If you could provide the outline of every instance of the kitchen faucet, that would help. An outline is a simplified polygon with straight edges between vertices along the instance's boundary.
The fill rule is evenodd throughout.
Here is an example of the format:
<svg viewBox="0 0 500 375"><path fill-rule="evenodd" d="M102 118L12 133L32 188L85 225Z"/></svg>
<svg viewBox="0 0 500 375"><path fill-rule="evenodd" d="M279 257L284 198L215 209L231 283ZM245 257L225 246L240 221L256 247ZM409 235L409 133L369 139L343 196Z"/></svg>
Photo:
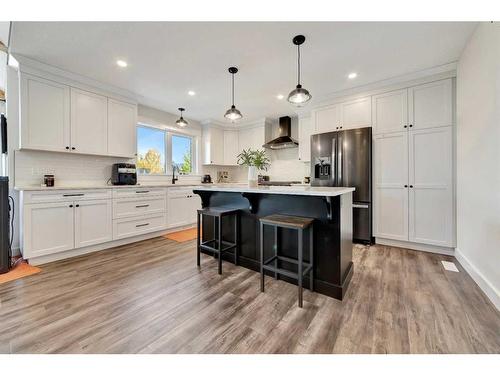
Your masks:
<svg viewBox="0 0 500 375"><path fill-rule="evenodd" d="M175 177L175 174L176 168L178 172L178 168L174 163L172 166L172 184L176 184L174 183L179 180L177 179L179 178Z"/></svg>

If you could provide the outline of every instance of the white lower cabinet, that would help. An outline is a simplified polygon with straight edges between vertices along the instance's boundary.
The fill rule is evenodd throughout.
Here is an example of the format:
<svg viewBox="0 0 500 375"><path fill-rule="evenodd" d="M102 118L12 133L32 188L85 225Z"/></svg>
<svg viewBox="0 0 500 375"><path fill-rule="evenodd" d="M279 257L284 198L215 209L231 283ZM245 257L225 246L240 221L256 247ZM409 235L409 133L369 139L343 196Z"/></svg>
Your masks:
<svg viewBox="0 0 500 375"><path fill-rule="evenodd" d="M162 230L166 228L166 216L164 212L156 215L150 215L114 220L113 223L113 239L120 239Z"/></svg>
<svg viewBox="0 0 500 375"><path fill-rule="evenodd" d="M45 203L25 205L23 209L23 221L22 228L23 232L22 243L23 258L27 259L38 256L46 255L73 249L74 247L74 208L72 202L57 202L55 203Z"/></svg>
<svg viewBox="0 0 500 375"><path fill-rule="evenodd" d="M200 197L192 192L192 189L183 189L177 190L173 189L169 189L168 198L168 225L170 228L192 224L196 222L196 211L201 208L201 201Z"/></svg>
<svg viewBox="0 0 500 375"><path fill-rule="evenodd" d="M94 200L74 202L74 224L75 248L89 246L110 241L112 240L112 205L111 200Z"/></svg>

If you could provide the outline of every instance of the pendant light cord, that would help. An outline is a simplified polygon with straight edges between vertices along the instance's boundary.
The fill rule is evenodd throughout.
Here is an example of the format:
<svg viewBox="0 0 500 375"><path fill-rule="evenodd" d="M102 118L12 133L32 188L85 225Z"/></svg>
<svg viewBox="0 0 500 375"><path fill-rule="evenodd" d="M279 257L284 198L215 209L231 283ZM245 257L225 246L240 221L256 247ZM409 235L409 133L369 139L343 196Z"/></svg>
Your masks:
<svg viewBox="0 0 500 375"><path fill-rule="evenodd" d="M300 85L300 45L296 46L298 47L298 85Z"/></svg>
<svg viewBox="0 0 500 375"><path fill-rule="evenodd" d="M234 106L234 73L232 73L232 106Z"/></svg>

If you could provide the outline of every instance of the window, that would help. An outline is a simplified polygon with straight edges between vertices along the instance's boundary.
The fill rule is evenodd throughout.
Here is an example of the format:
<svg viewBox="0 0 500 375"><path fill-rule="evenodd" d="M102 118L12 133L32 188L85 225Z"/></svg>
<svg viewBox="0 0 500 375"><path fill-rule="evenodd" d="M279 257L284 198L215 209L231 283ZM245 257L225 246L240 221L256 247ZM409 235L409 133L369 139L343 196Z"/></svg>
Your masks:
<svg viewBox="0 0 500 375"><path fill-rule="evenodd" d="M137 161L136 166L139 174L166 174L166 161L165 157L166 153L166 133L165 131L149 127L139 126L137 128Z"/></svg>
<svg viewBox="0 0 500 375"><path fill-rule="evenodd" d="M192 171L192 139L189 137L177 135L172 135L172 165L177 166L180 173L183 174L190 174Z"/></svg>
<svg viewBox="0 0 500 375"><path fill-rule="evenodd" d="M164 175L172 173L172 166L176 166L180 174L192 174L195 170L195 143L192 136L178 134L173 131L160 129L155 127L139 124L137 127L137 160L136 164L138 173L144 175Z"/></svg>

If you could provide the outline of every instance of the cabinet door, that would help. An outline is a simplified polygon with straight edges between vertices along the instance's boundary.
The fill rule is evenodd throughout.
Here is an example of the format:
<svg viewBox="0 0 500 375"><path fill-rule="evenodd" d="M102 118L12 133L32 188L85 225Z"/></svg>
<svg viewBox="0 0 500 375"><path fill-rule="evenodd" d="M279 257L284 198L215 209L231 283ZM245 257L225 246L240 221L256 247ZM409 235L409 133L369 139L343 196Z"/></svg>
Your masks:
<svg viewBox="0 0 500 375"><path fill-rule="evenodd" d="M409 237L410 241L435 245L452 247L454 243L453 216L452 161L452 132L451 127L439 128L409 131Z"/></svg>
<svg viewBox="0 0 500 375"><path fill-rule="evenodd" d="M107 113L107 98L103 96L82 90L71 88L71 150L75 152L89 154L106 155L108 146Z"/></svg>
<svg viewBox="0 0 500 375"><path fill-rule="evenodd" d="M73 249L74 247L74 212L73 203L69 202L63 202L59 203L49 203L25 205L23 209L23 257L28 258L51 254Z"/></svg>
<svg viewBox="0 0 500 375"><path fill-rule="evenodd" d="M188 222L189 224L193 224L197 222L197 210L201 209L201 197L196 194L191 194L189 198L189 211Z"/></svg>
<svg viewBox="0 0 500 375"><path fill-rule="evenodd" d="M299 156L299 160L305 162L309 162L311 157L310 153L311 147L311 142L310 138L312 133L311 129L310 118L299 118L299 147L298 152Z"/></svg>
<svg viewBox="0 0 500 375"><path fill-rule="evenodd" d="M129 103L123 102L108 98L108 154L114 156L118 156L131 158L135 158L136 154L136 136L137 114L137 106Z"/></svg>
<svg viewBox="0 0 500 375"><path fill-rule="evenodd" d="M329 107L318 109L313 112L314 128L314 133L322 133L334 131L339 130L340 126L340 110L338 105L334 105Z"/></svg>
<svg viewBox="0 0 500 375"><path fill-rule="evenodd" d="M262 146L265 142L265 130L264 126L260 126L256 127L239 130L238 138L239 150L240 152L245 149L261 150L263 148Z"/></svg>
<svg viewBox="0 0 500 375"><path fill-rule="evenodd" d="M377 237L399 240L408 240L408 132L400 132L382 135L378 135L374 137L374 157L375 161L374 170L375 174L374 189L374 205L375 209L374 226L374 235Z"/></svg>
<svg viewBox="0 0 500 375"><path fill-rule="evenodd" d="M168 217L168 227L176 227L189 224L191 214L190 211L190 200L186 195L181 196L170 196L168 199L167 215Z"/></svg>
<svg viewBox="0 0 500 375"><path fill-rule="evenodd" d="M408 121L408 101L407 90L405 89L372 96L372 117L374 134L380 134L398 131L403 131L407 129Z"/></svg>
<svg viewBox="0 0 500 375"><path fill-rule="evenodd" d="M75 214L75 248L83 247L106 242L112 240L112 202L109 198L108 200L92 200L75 202L74 206Z"/></svg>
<svg viewBox="0 0 500 375"><path fill-rule="evenodd" d="M224 155L224 165L237 165L237 155L239 154L238 139L238 131L224 131L224 143L223 147Z"/></svg>
<svg viewBox="0 0 500 375"><path fill-rule="evenodd" d="M449 126L452 126L452 84L451 79L446 79L409 88L409 113L410 123L415 130L420 129Z"/></svg>
<svg viewBox="0 0 500 375"><path fill-rule="evenodd" d="M27 74L23 74L20 81L21 97L21 127L20 148L24 148L37 149L51 151L69 151L70 143L70 90L69 86L64 85Z"/></svg>
<svg viewBox="0 0 500 375"><path fill-rule="evenodd" d="M351 101L345 102L340 104L341 119L340 124L340 129L348 129L366 127L370 127L372 124L371 98L367 97L365 98L358 99Z"/></svg>

